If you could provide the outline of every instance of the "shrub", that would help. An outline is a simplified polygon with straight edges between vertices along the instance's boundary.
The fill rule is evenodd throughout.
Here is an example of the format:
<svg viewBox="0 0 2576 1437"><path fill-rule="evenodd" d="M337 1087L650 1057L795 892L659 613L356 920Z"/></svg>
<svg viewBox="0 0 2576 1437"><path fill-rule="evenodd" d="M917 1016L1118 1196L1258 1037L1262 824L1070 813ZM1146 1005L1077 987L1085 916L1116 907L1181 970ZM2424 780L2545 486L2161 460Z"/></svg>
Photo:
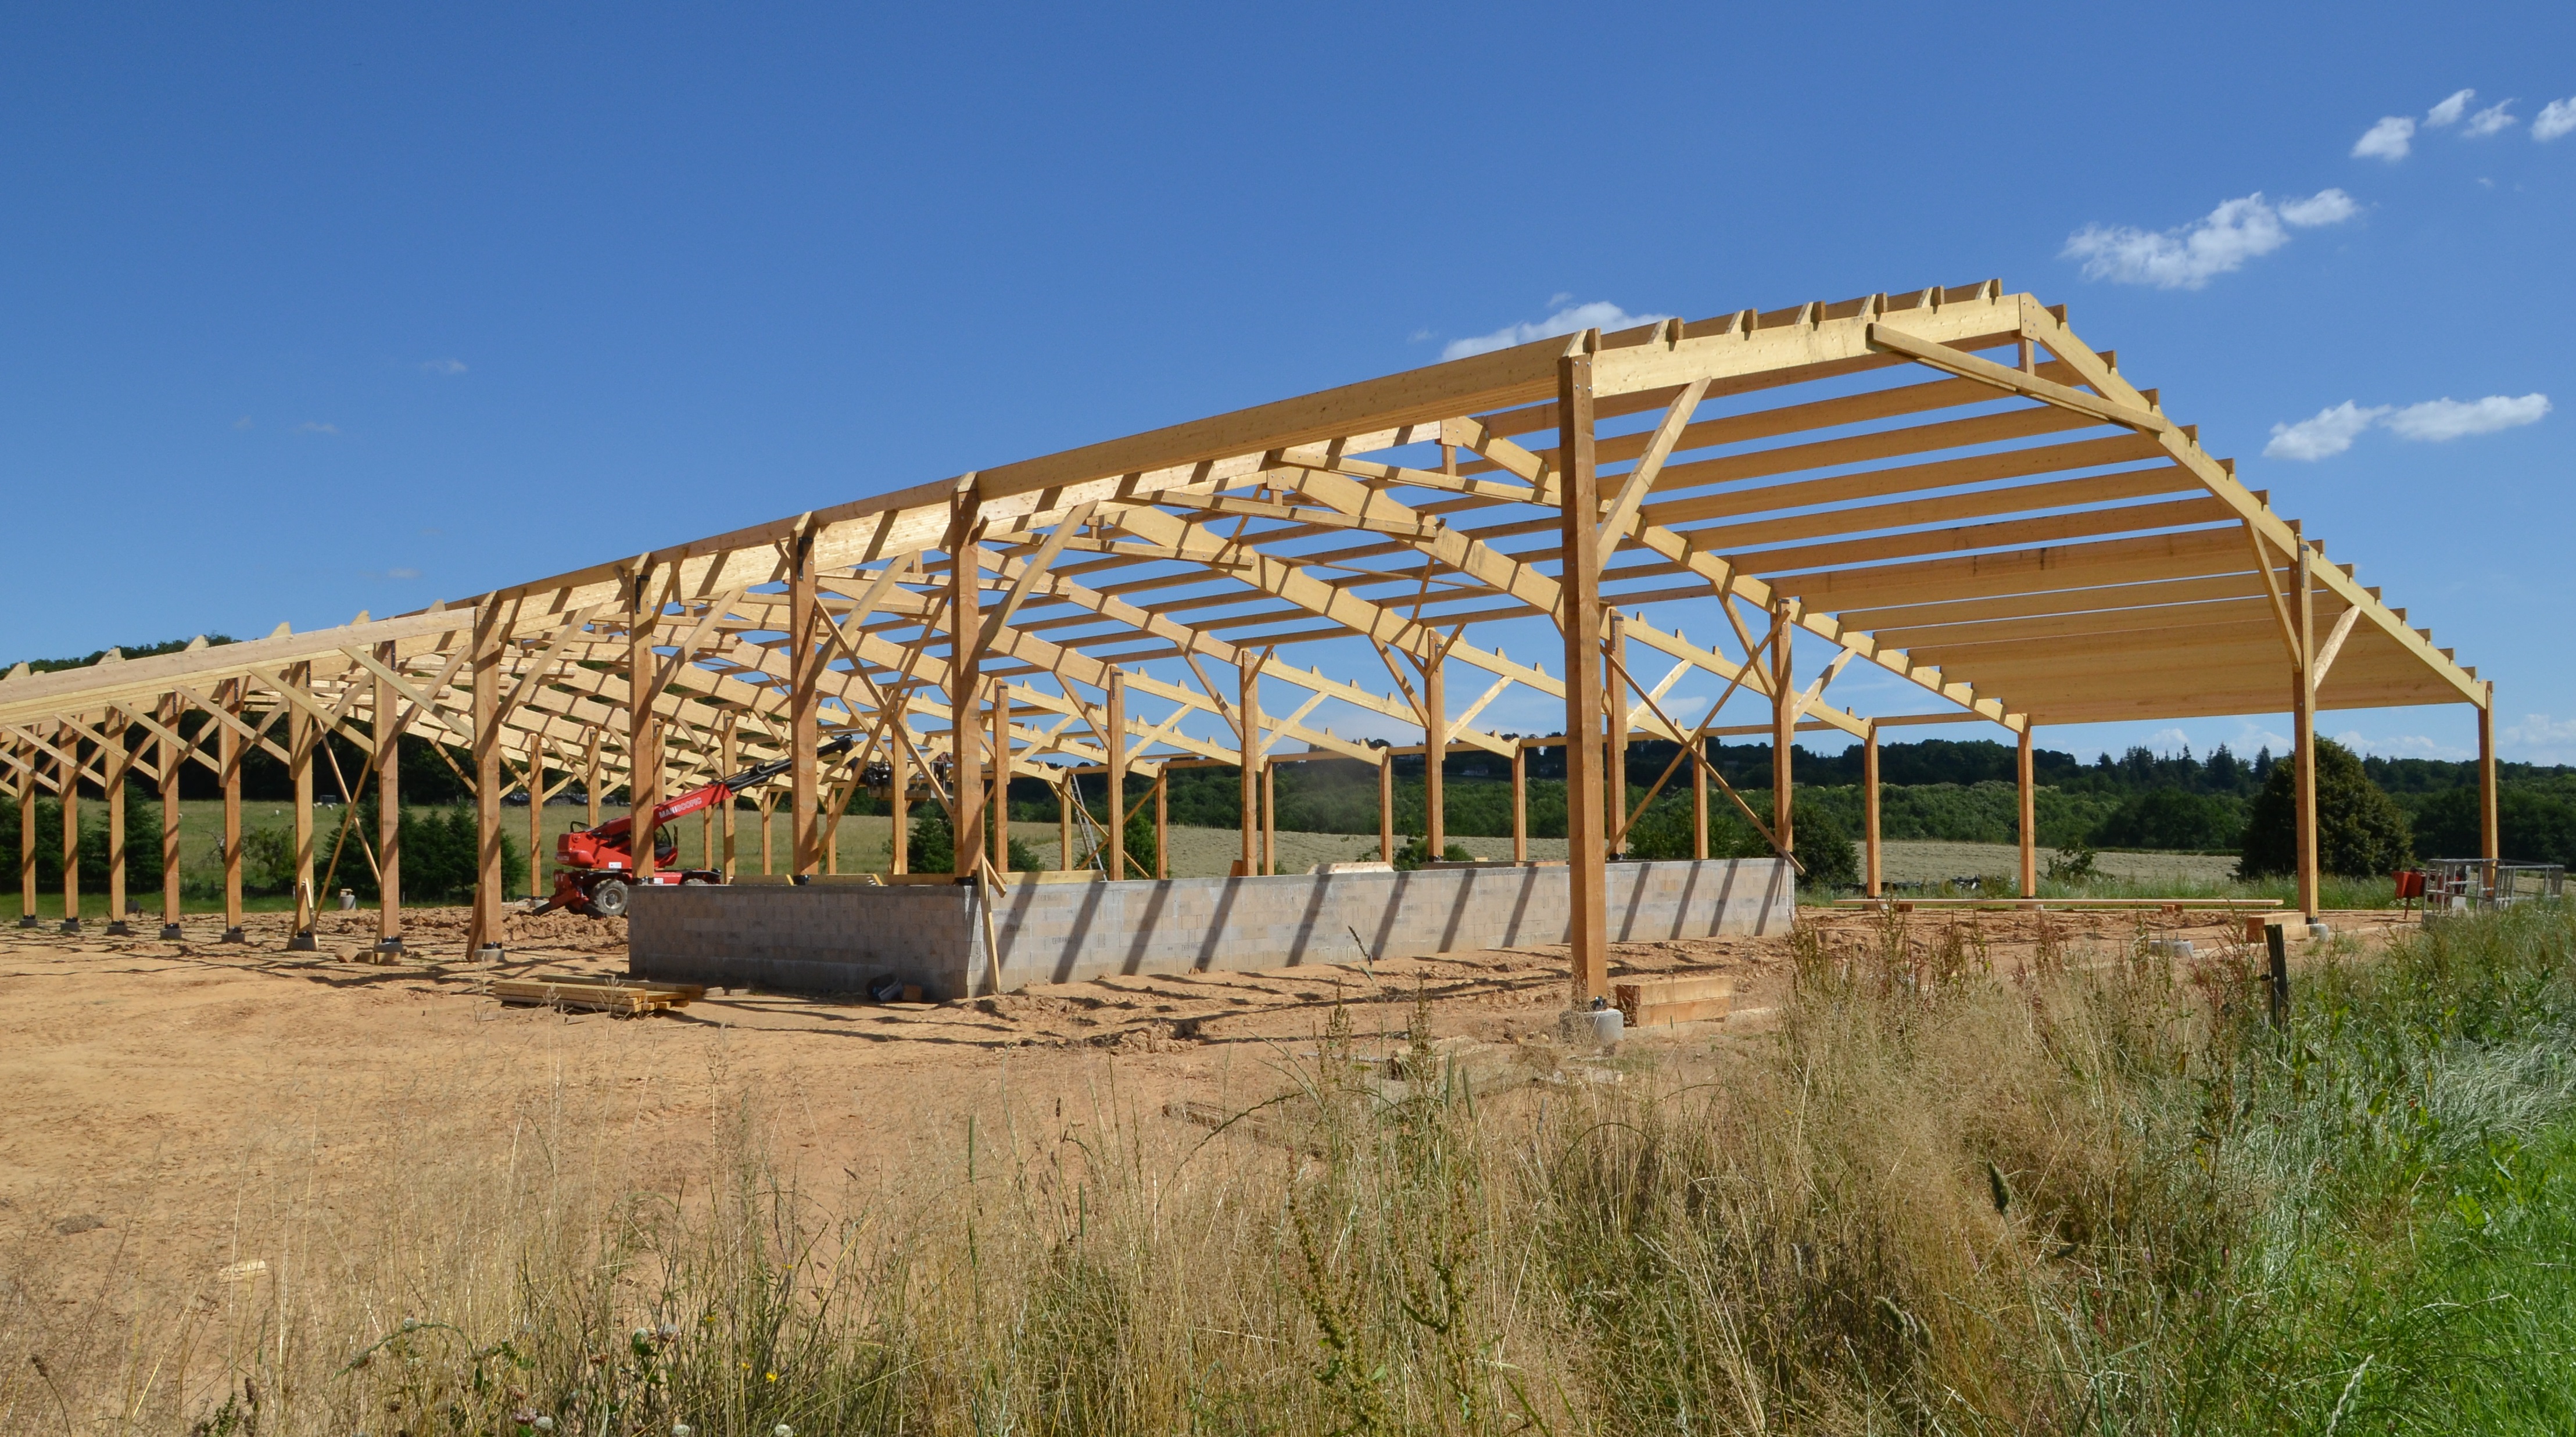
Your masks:
<svg viewBox="0 0 2576 1437"><path fill-rule="evenodd" d="M2411 837L2404 814L2365 772L2359 759L2344 747L2329 740L2317 740L2316 817L2320 872L2359 877L2388 874L2413 862ZM2238 870L2241 877L2253 878L2296 871L2295 763L2285 760L2274 767L2249 816Z"/></svg>
<svg viewBox="0 0 2576 1437"><path fill-rule="evenodd" d="M2074 883L2088 881L2099 876L2096 850L2089 845L2077 844L2061 848L2048 862L2044 877L2053 882Z"/></svg>
<svg viewBox="0 0 2576 1437"><path fill-rule="evenodd" d="M1418 837L1408 839L1396 852L1391 866L1400 871L1412 871L1424 868L1431 860L1427 838ZM1441 861L1454 862L1473 861L1474 855L1460 844L1446 843L1440 857Z"/></svg>

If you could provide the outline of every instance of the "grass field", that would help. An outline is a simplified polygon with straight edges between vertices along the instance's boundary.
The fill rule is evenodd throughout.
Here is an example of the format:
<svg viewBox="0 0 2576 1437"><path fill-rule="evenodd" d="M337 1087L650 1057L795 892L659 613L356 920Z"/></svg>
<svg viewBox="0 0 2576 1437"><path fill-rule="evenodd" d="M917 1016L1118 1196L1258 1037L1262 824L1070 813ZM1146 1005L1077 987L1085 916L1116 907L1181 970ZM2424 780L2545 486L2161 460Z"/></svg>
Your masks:
<svg viewBox="0 0 2576 1437"><path fill-rule="evenodd" d="M2178 964L2047 941L2020 968L1994 973L1957 926L1805 930L1789 944L1796 977L1768 1036L1685 1042L1606 1062L1563 1057L1498 1086L1447 1060L1424 1022L1396 1066L1362 1062L1338 1008L1308 1045L1272 1055L1274 1097L1237 1100L1217 1132L1139 1107L1116 1085L1002 1098L875 1180L799 1179L782 1123L811 1097L710 1070L718 1119L680 1142L638 1147L610 1117L622 1075L571 1072L468 1142L438 1139L489 1101L473 1070L415 1074L374 1099L386 1131L413 1135L359 1165L321 1149L244 1158L228 1251L266 1254L256 1281L130 1275L49 1301L54 1229L29 1225L0 1250L0 1422L13 1430L534 1432L845 1433L2566 1432L2576 1416L2576 919L2538 909L2411 930L2383 953L2327 948L2302 957L2288 1028L2267 1024L2249 954L2230 949Z"/></svg>

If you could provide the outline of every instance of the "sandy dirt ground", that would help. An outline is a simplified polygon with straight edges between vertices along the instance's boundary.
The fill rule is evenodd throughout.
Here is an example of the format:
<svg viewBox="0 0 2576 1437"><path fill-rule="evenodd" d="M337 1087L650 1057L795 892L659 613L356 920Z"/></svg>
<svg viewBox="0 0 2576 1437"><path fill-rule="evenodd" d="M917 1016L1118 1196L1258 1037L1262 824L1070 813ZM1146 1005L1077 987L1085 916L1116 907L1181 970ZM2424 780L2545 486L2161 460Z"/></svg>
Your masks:
<svg viewBox="0 0 2576 1437"><path fill-rule="evenodd" d="M1429 998L1432 1030L1444 1042L1527 1058L1534 1078L1556 1069L1555 1019L1566 1003L1563 949L1537 948L1258 973L1114 978L950 1004L872 1006L721 989L673 1013L630 1019L501 1004L486 991L493 977L623 972L622 922L511 915L507 963L465 962L463 910L408 913L409 960L366 962L375 922L369 912L324 914L320 953L287 953L283 917L252 914L246 944L219 944L216 922L191 919L183 942L0 928L0 996L11 1030L0 1057L10 1121L0 1129L0 1238L49 1245L59 1281L111 1262L120 1270L213 1274L243 1259L243 1192L290 1167L321 1188L384 1158L391 1144L435 1141L436 1117L462 1110L508 1115L574 1080L619 1095L618 1120L638 1151L707 1132L721 1093L759 1088L801 1163L857 1179L1000 1098L1097 1104L1104 1092L1149 1121L1175 1121L1284 1092L1292 1065L1311 1055L1336 1002L1348 1005L1363 1057L1398 1051L1417 992ZM1787 984L1787 941L1771 935L1618 946L1613 974L1732 975L1738 982L1734 1017L1632 1036L1632 1054L1760 1040ZM2211 912L2055 915L2060 933L2102 955L2126 951L2145 930L2217 944L2242 925ZM2003 968L2027 955L2039 918L2009 912L1914 916L1917 924L1970 923ZM2336 923L2366 938L2386 932L2386 914L2337 916ZM1808 920L1859 934L1869 916L1810 912Z"/></svg>

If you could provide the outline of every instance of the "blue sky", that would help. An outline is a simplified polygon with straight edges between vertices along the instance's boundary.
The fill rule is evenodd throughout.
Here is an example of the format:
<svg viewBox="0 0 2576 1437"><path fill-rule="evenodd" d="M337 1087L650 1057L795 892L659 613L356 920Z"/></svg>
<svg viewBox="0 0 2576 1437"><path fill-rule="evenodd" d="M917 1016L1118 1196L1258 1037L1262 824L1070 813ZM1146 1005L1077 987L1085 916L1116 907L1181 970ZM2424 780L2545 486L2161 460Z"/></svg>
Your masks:
<svg viewBox="0 0 2576 1437"><path fill-rule="evenodd" d="M2279 506L2498 684L2506 756L2576 763L2576 678L2567 662L2576 161L2576 132L2576 6L2329 7L2000 8L1105 8L1058 12L682 7L13 8L0 30L0 487L10 524L0 656L65 654L213 629L248 634L387 613L877 491L1436 360L1449 346L1581 306L1693 316L1995 277L2048 298ZM2389 753L2466 754L2473 722L2457 708L2326 714L2325 729ZM2050 748L2279 743L2283 718L2051 730ZM1920 708L1852 671L1841 702ZM1552 728L1541 704L1489 719Z"/></svg>

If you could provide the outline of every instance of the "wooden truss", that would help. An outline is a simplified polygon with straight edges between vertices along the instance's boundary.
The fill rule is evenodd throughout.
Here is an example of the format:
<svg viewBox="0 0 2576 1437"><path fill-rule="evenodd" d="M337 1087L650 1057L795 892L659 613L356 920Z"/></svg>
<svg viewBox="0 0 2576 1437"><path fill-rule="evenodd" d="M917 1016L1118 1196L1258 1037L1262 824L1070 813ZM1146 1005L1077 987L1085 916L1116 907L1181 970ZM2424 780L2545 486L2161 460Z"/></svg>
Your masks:
<svg viewBox="0 0 2576 1437"><path fill-rule="evenodd" d="M255 745L309 774L313 734L336 731L373 754L404 732L469 754L487 837L479 932L498 937L498 802L504 787L629 787L638 805L751 761L787 756L795 868L816 868L854 771L815 762L819 741L849 732L870 759L951 776L961 866L982 861L993 771L1158 775L1170 763L1246 764L1331 754L1384 765L1396 750L1342 736L1326 717L1420 732L1427 749L1523 752L1477 718L1513 687L1564 702L1569 756L1577 902L1599 906L1600 863L1626 829L1623 737L1704 738L1662 703L1688 674L1768 701L1780 763L1768 833L1790 846L1786 743L1817 725L1874 743L1882 724L1974 717L2012 730L2025 755L2039 724L2294 710L2304 770L2315 709L2465 702L2490 710L2492 690L2272 508L2049 307L1992 282L1550 339L884 494L381 620L0 681L0 784L20 795L106 785L122 762L155 779L190 761L227 773ZM1918 686L1939 713L1867 716L1823 702L1824 685L1855 662ZM1542 617L1563 637L1556 667L1477 641L1480 626ZM1395 688L1293 660L1299 644L1374 648ZM1603 991L1599 913L1576 933L1576 994ZM1697 614L1698 638L1647 621L1648 609ZM391 829L361 839L373 863L390 859ZM1142 666L1177 657L1187 682ZM1247 802L1245 856L1262 854ZM1474 698L1450 713L1448 677Z"/></svg>

